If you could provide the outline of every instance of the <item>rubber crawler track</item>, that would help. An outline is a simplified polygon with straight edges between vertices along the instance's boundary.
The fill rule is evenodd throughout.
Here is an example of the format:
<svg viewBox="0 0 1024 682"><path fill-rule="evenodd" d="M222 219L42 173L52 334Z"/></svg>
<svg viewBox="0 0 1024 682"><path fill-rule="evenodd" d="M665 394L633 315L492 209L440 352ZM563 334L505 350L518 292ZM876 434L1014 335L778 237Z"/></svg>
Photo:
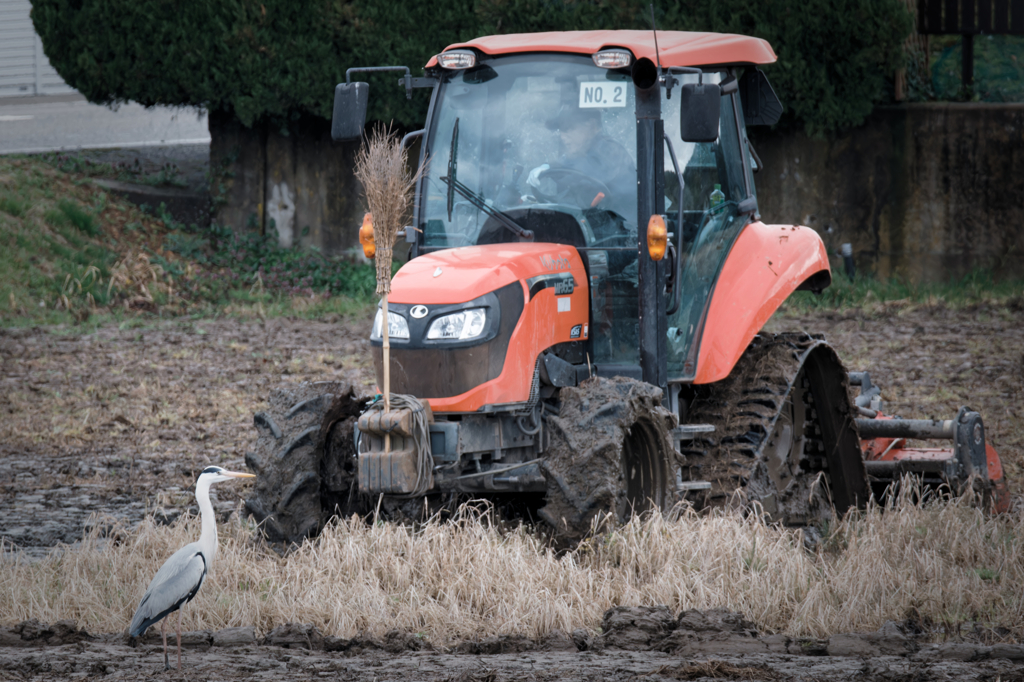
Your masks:
<svg viewBox="0 0 1024 682"><path fill-rule="evenodd" d="M851 416L845 373L833 350L817 337L801 333L756 336L727 379L698 389L686 416L686 422L715 425L715 432L681 445L683 479L709 481L712 489L690 497L697 507L750 507L757 502L772 519L790 525L809 525L830 517L834 506L840 513L866 500L867 486Z"/></svg>

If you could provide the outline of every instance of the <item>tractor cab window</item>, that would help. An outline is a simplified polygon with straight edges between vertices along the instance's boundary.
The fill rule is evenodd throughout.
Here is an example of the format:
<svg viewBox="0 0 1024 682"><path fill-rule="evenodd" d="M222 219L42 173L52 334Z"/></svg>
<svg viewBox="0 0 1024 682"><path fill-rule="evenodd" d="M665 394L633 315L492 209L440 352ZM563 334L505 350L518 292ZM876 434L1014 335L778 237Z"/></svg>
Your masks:
<svg viewBox="0 0 1024 682"><path fill-rule="evenodd" d="M666 138L665 169L664 167L666 212L673 227L674 241L679 258L678 274L680 286L674 300L669 303L668 330L668 379L689 379L695 375L697 346L693 342L699 337L705 308L709 301L713 285L734 241L747 222L747 216L738 214L737 205L747 198L747 186L753 193L753 178L747 162L745 132L742 127L742 110L736 111L738 99L735 94L722 97L718 140L712 143L686 143L681 140L679 98L663 99L662 106ZM726 73L703 75L713 82L720 82ZM696 82L697 75L685 75L682 82ZM675 152L676 164L669 149Z"/></svg>
<svg viewBox="0 0 1024 682"><path fill-rule="evenodd" d="M587 246L603 241L636 242L636 125L633 87L627 75L598 68L588 56L543 54L490 59L474 69L446 74L435 105L427 151L428 166L423 181L421 212L422 247L427 250L517 240L507 221L534 232L536 240Z"/></svg>

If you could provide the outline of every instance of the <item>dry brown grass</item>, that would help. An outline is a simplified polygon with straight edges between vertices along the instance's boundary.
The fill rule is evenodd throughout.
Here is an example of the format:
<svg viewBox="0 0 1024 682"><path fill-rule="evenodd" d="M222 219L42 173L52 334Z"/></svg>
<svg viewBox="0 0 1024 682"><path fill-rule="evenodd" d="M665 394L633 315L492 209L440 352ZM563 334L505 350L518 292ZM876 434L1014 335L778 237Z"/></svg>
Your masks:
<svg viewBox="0 0 1024 682"><path fill-rule="evenodd" d="M112 267L107 287L108 295L116 290L126 309L156 309L153 292L158 291L164 294L168 300L173 298L173 287L160 266L152 264L149 255L142 251L130 250Z"/></svg>
<svg viewBox="0 0 1024 682"><path fill-rule="evenodd" d="M615 605L667 605L674 609L724 607L745 613L762 628L802 636L826 636L835 632L875 630L887 620L917 617L940 633L965 620L1004 625L1021 637L1024 522L1022 511L992 518L962 503L922 505L903 501L898 510L872 509L836 525L823 550L806 552L799 531L780 530L731 513L701 517L687 512L676 519L657 516L598 536L574 552L559 558L527 530L504 532L468 513L457 523L429 523L414 530L390 524L349 520L327 528L321 538L282 558L251 543L251 528L235 521L221 529L221 549L206 586L183 614L187 630L254 624L263 632L288 621L313 623L326 633L349 637L362 633L381 635L393 628L422 634L436 644L497 634L542 635L554 629L598 628L604 610ZM198 520L191 517L169 528L146 523L111 543L90 535L79 550L58 552L34 564L9 553L0 562L0 622L9 623L32 617L45 621L74 618L94 632L122 632L154 571L173 550L198 536Z"/></svg>

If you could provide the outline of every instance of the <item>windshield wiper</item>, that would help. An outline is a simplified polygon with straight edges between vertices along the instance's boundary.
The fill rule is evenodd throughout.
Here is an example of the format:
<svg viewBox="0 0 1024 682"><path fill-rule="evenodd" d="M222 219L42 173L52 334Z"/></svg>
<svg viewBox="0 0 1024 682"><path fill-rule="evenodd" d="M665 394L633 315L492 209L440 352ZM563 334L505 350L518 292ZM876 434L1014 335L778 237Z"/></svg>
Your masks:
<svg viewBox="0 0 1024 682"><path fill-rule="evenodd" d="M453 128L450 147L450 151L448 167L448 176L454 180L456 178L457 164L457 158L459 131L459 118L456 118ZM452 217L455 187L454 182L448 182L449 186L447 194L447 207L448 221L451 222ZM447 177L442 177L442 181L447 181Z"/></svg>
<svg viewBox="0 0 1024 682"><path fill-rule="evenodd" d="M453 127L448 168L448 175L440 178L444 182L448 184L447 204L448 220L451 221L454 202L454 193L457 192L479 210L496 220L503 226L525 241L532 241L534 237L533 231L524 229L506 214L488 203L484 198L462 183L457 180L457 160L459 125L459 120L457 117Z"/></svg>

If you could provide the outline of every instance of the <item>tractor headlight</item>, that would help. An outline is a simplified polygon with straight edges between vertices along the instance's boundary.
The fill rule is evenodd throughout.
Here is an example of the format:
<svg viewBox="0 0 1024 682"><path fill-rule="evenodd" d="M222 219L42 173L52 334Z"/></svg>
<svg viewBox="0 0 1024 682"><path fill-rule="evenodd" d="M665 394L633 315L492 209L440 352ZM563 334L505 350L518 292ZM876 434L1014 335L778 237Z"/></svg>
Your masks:
<svg viewBox="0 0 1024 682"><path fill-rule="evenodd" d="M388 311L388 333L390 339L408 340L410 336L407 320L401 315ZM374 321L371 336L374 340L382 338L382 325L383 317L382 310L378 308Z"/></svg>
<svg viewBox="0 0 1024 682"><path fill-rule="evenodd" d="M458 70L473 68L476 64L476 54L473 50L467 49L455 49L437 54L438 63L445 69Z"/></svg>
<svg viewBox="0 0 1024 682"><path fill-rule="evenodd" d="M486 308L473 308L440 317L434 320L428 330L426 338L430 340L468 340L478 337L484 332L486 324Z"/></svg>
<svg viewBox="0 0 1024 682"><path fill-rule="evenodd" d="M609 49L597 52L592 55L593 62L600 68L615 69L631 66L633 54L627 50L617 49Z"/></svg>

